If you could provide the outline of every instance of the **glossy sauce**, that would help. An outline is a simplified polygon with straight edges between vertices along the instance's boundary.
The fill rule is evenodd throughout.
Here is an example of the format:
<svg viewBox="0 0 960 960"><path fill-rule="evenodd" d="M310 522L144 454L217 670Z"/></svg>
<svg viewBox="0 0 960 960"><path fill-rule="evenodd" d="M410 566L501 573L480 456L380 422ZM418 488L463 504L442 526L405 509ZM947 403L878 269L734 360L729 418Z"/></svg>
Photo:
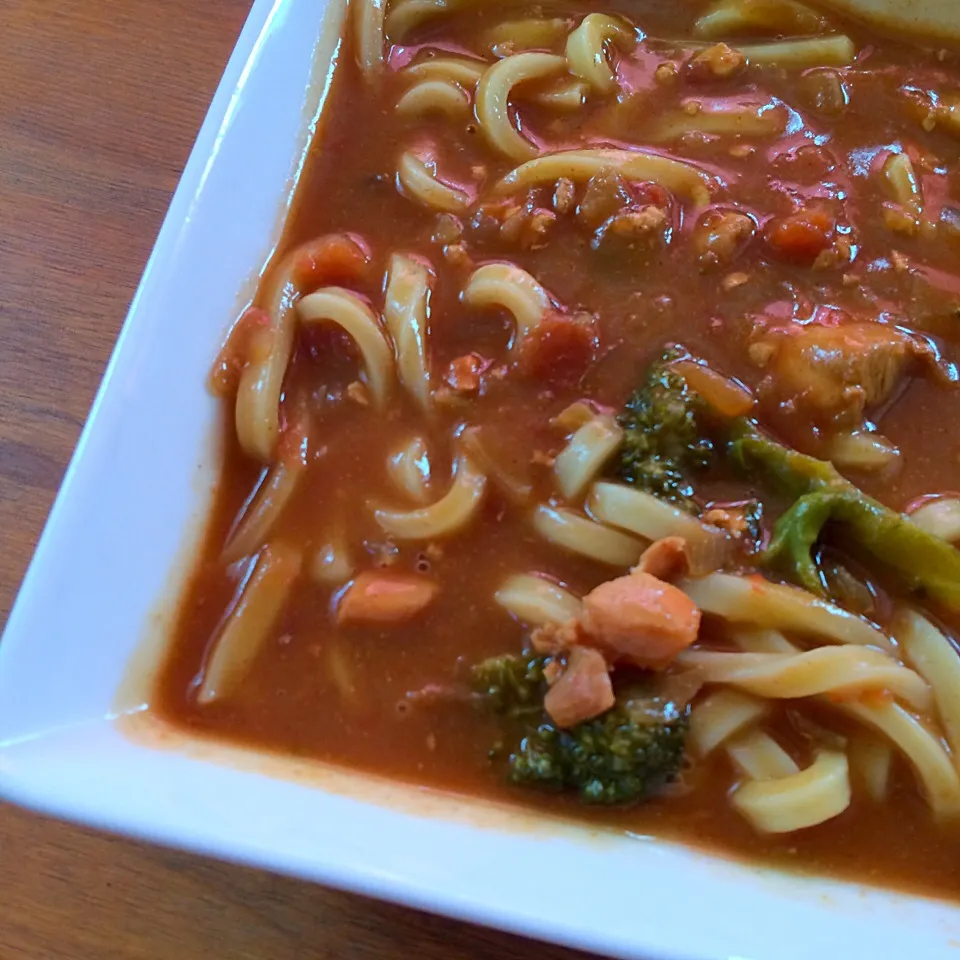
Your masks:
<svg viewBox="0 0 960 960"><path fill-rule="evenodd" d="M717 205L749 212L759 224L758 236L728 265L704 270L691 245L696 213L671 203L671 242L648 257L590 246L593 234L571 217L557 216L541 250L507 243L488 222L463 219L462 241L474 263L506 258L532 273L566 308L597 314L602 351L578 383L517 376L486 376L483 391L427 421L400 395L384 417L344 396L358 372L352 352L337 335L315 330L299 338L284 392L311 411L311 448L307 473L275 529L275 535L314 548L335 528L346 530L358 567L427 570L441 586L439 599L418 621L386 627L337 627L331 614L336 593L303 576L238 697L200 707L194 697L204 658L238 587L243 565L225 566L217 557L262 470L240 452L230 418L225 418L226 456L209 531L153 701L159 713L192 730L451 790L503 798L645 834L673 837L739 856L947 896L960 896L960 830L935 824L904 763L896 758L894 793L885 805L873 805L855 786L852 807L826 824L782 837L757 836L725 800L734 774L722 755L694 767L680 790L626 811L594 810L567 798L533 794L504 784L502 768L487 757L498 725L460 703L409 709L406 692L461 677L465 664L522 647L525 632L491 600L497 585L510 573L537 570L582 593L619 572L558 551L532 531L527 513L496 492L486 498L482 519L464 533L435 545L391 544L373 521L369 505L401 502L385 471L386 458L414 435L427 439L439 495L448 485L452 430L463 421L492 432L501 458L533 485L535 504L555 493L546 460L564 446L550 419L581 396L618 409L665 343L680 342L715 369L756 389L765 375L749 358L746 340L758 321L781 326L839 310L928 334L944 360L940 375L918 372L872 420L903 453L896 477L850 474L853 481L897 510L922 494L958 488L960 394L948 381L959 328L958 239L893 234L884 224L877 170L891 151L909 151L921 176L927 215L936 222L943 204L960 203L958 141L940 129L924 130L902 89L949 90L960 87L958 58L899 44L844 23L861 52L855 65L838 69L851 107L835 114L818 108L809 74L752 69L733 80L658 82L654 71L666 61L682 66L691 51L648 39L619 61L624 100L601 99L568 116L522 104L522 126L553 149L589 143L639 145L656 117L687 101L774 102L790 117L783 137L687 140L657 146L713 169L725 185ZM445 178L489 185L516 165L491 150L473 121L398 119L393 108L406 86L392 73L441 39L444 48L472 51L482 30L518 13L488 6L446 18L418 35L418 46L394 48L386 80L373 89L362 81L347 48L285 232L283 251L325 233L348 232L368 243L373 261L359 292L380 303L387 258L397 250L427 258L437 274L430 316L431 363L438 380L453 359L476 352L495 370L506 362L510 332L502 314L467 309L458 299L471 268L443 255L450 221L400 195L394 177L396 156L413 145L431 143ZM786 263L771 255L762 235L768 221L816 198L856 251L851 264L824 269ZM688 38L697 5L609 3L653 38ZM771 403L762 410L763 423L806 452L820 454L823 440L811 419ZM716 481L715 496L764 494L726 477ZM807 747L782 710L779 732L802 756ZM590 10L575 3L545 7L570 18Z"/></svg>

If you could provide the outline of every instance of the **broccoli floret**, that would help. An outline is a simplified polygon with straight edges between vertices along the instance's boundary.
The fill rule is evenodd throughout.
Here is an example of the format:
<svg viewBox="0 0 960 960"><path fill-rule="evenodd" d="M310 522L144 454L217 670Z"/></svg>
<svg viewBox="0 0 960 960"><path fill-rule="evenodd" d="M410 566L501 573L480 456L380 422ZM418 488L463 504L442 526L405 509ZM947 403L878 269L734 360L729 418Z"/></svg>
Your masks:
<svg viewBox="0 0 960 960"><path fill-rule="evenodd" d="M671 347L648 368L643 383L627 402L618 419L624 431L624 438L615 470L621 479L686 509L695 509L692 499L694 491L688 474L708 466L714 447L704 436L696 418L703 404L698 394L690 388L685 378L671 364L687 356L679 347Z"/></svg>
<svg viewBox="0 0 960 960"><path fill-rule="evenodd" d="M548 658L540 656L522 657L508 654L489 658L471 668L472 685L475 691L482 696L487 707L497 713L512 717L517 717L529 714L539 714L542 710L545 687L544 668Z"/></svg>
<svg viewBox="0 0 960 960"><path fill-rule="evenodd" d="M744 420L736 425L730 449L733 459L745 470L763 469L798 499L778 520L762 561L783 568L797 581L815 593L826 594L826 582L814 556L814 548L827 521L840 523L849 538L900 575L915 590L929 596L953 610L960 610L960 551L869 496L844 478L829 462L803 455L760 433L752 422Z"/></svg>
<svg viewBox="0 0 960 960"><path fill-rule="evenodd" d="M623 804L644 800L675 778L683 765L689 708L679 711L670 703L658 719L651 718L649 712L628 701L616 705L601 716L564 731L547 721L522 737L519 749L510 755L510 780L517 784L541 786L561 790L575 790L585 804Z"/></svg>
<svg viewBox="0 0 960 960"><path fill-rule="evenodd" d="M557 727L543 710L543 700L547 687L543 672L548 658L505 655L487 660L473 668L473 683L485 706L497 714L519 721L515 748L508 753L508 779L516 784L577 793L585 804L624 804L643 800L676 777L683 764L689 709L678 710L673 704L653 697L620 696L614 707L598 717L565 730Z"/></svg>

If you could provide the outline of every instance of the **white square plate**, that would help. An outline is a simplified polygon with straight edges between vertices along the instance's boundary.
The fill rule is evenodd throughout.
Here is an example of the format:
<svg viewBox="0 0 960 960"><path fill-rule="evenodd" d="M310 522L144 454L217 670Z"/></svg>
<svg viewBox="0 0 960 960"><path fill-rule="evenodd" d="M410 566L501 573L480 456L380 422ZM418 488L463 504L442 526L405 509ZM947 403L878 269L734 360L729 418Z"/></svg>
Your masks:
<svg viewBox="0 0 960 960"><path fill-rule="evenodd" d="M90 417L0 646L0 794L12 801L84 823L290 874L551 940L624 957L783 960L837 957L955 957L960 946L960 911L950 905L818 879L806 879L718 859L680 846L564 825L493 804L426 791L316 764L188 738L153 719L130 675L146 677L166 627L160 598L174 596L201 526L216 468L216 405L205 390L206 375L227 327L278 237L291 185L300 167L337 56L342 12L338 0L257 0L219 87L158 239Z"/></svg>

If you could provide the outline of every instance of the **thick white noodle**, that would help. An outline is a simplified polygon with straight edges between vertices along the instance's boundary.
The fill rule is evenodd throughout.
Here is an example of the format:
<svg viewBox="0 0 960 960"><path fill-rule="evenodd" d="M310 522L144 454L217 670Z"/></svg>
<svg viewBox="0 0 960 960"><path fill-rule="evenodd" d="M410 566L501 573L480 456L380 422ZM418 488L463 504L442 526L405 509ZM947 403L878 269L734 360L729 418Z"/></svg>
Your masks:
<svg viewBox="0 0 960 960"><path fill-rule="evenodd" d="M507 577L494 594L494 600L510 614L529 626L539 626L550 623L562 623L579 616L582 608L581 601L569 591L542 577L530 574L517 574Z"/></svg>
<svg viewBox="0 0 960 960"><path fill-rule="evenodd" d="M892 652L893 646L889 638L875 625L800 588L771 582L759 577L749 577L720 573L714 573L700 578L687 578L677 584L703 612L722 617L734 623L744 623L818 637L836 642L873 646Z"/></svg>
<svg viewBox="0 0 960 960"><path fill-rule="evenodd" d="M750 106L739 105L722 109L700 109L692 115L681 109L659 117L643 134L644 140L650 142L666 142L678 139L691 132L722 137L766 138L779 136L785 130L789 115L786 107L771 102Z"/></svg>
<svg viewBox="0 0 960 960"><path fill-rule="evenodd" d="M399 492L408 496L417 503L425 503L429 501L431 472L427 446L425 440L420 436L414 436L387 458L387 472Z"/></svg>
<svg viewBox="0 0 960 960"><path fill-rule="evenodd" d="M374 516L378 524L388 534L401 540L430 540L450 536L462 530L477 514L481 506L487 482L485 476L477 470L469 458L461 454L456 458L452 483L446 494L433 504L411 511L401 511L378 508L374 510Z"/></svg>
<svg viewBox="0 0 960 960"><path fill-rule="evenodd" d="M469 306L477 308L499 307L509 312L515 321L515 334L510 343L515 350L541 321L548 310L553 306L551 298L540 284L527 271L508 263L491 263L482 266L473 272L461 294L463 302Z"/></svg>
<svg viewBox="0 0 960 960"><path fill-rule="evenodd" d="M612 415L602 413L579 428L573 435L565 447L555 459L554 471L560 493L569 501L580 499L588 487L619 447L624 433Z"/></svg>
<svg viewBox="0 0 960 960"><path fill-rule="evenodd" d="M822 750L808 769L779 779L752 780L741 785L733 792L731 803L758 831L766 833L786 833L820 824L839 815L849 806L851 795L848 761L844 753L832 750Z"/></svg>
<svg viewBox="0 0 960 960"><path fill-rule="evenodd" d="M443 14L453 11L462 5L463 0L391 0L386 19L386 33L393 42L403 42L411 32L427 21Z"/></svg>
<svg viewBox="0 0 960 960"><path fill-rule="evenodd" d="M335 323L354 340L363 360L364 373L375 407L385 409L390 398L395 372L392 350L375 313L356 293L340 287L325 287L301 299L295 306L302 323L309 324L328 322Z"/></svg>
<svg viewBox="0 0 960 960"><path fill-rule="evenodd" d="M431 399L430 374L427 352L429 333L429 307L433 278L431 273L422 263L404 254L394 254L391 258L387 276L384 310L385 325L394 343L397 370L401 384L408 390L423 410L429 407Z"/></svg>
<svg viewBox="0 0 960 960"><path fill-rule="evenodd" d="M451 186L437 177L435 161L427 161L407 150L401 156L398 162L397 175L404 192L408 197L431 209L452 213L459 213L468 209L471 203L470 195L462 189Z"/></svg>
<svg viewBox="0 0 960 960"><path fill-rule="evenodd" d="M782 36L796 36L821 33L826 25L825 18L809 7L794 0L717 0L694 23L694 34L706 38L724 39L741 32L757 33L762 32Z"/></svg>
<svg viewBox="0 0 960 960"><path fill-rule="evenodd" d="M535 145L521 135L514 124L511 114L511 95L516 85L544 79L559 73L567 66L564 57L545 53L530 52L512 55L491 65L485 72L477 85L476 98L476 114L481 127L490 143L505 155L516 161L521 161L536 156L539 151Z"/></svg>
<svg viewBox="0 0 960 960"><path fill-rule="evenodd" d="M771 780L790 776L799 772L799 767L790 755L768 733L758 728L753 728L730 739L725 745L726 752L734 766L744 775L754 780Z"/></svg>
<svg viewBox="0 0 960 960"><path fill-rule="evenodd" d="M586 16L578 27L569 34L566 47L566 57L571 73L585 80L592 89L601 94L612 94L617 88L617 78L609 59L608 46L615 44L627 50L636 41L636 33L619 20L603 13L591 13Z"/></svg>
<svg viewBox="0 0 960 960"><path fill-rule="evenodd" d="M705 757L727 740L749 726L753 725L768 712L769 706L765 701L733 689L722 688L712 692L693 706L689 724L689 743L694 755Z"/></svg>
<svg viewBox="0 0 960 960"><path fill-rule="evenodd" d="M896 702L873 704L851 702L832 705L837 709L870 727L887 737L903 754L914 769L929 804L935 815L941 818L960 816L960 778L943 744L923 723Z"/></svg>
<svg viewBox="0 0 960 960"><path fill-rule="evenodd" d="M567 550L616 567L630 567L638 561L645 543L605 526L573 511L541 505L534 511L533 524L537 532L548 541Z"/></svg>
<svg viewBox="0 0 960 960"><path fill-rule="evenodd" d="M248 673L257 655L269 638L272 629L300 572L302 558L299 549L283 543L273 543L264 547L258 555L244 584L214 643L213 652L207 658L197 699L199 703L206 704L229 697Z"/></svg>
<svg viewBox="0 0 960 960"><path fill-rule="evenodd" d="M855 60L857 51L853 41L847 36L837 34L821 37L764 43L738 44L738 48L746 56L748 63L753 65L778 67L784 69L803 69L820 66L847 66Z"/></svg>
<svg viewBox="0 0 960 960"><path fill-rule="evenodd" d="M931 534L951 543L960 540L960 499L951 497L942 497L924 503L908 515L910 520L922 529Z"/></svg>
<svg viewBox="0 0 960 960"><path fill-rule="evenodd" d="M820 647L797 653L745 653L702 650L687 650L678 655L677 662L695 668L707 684L729 684L754 695L771 699L796 699L822 694L851 697L866 691L887 691L920 711L928 711L934 702L931 687L923 677L876 649L854 645Z"/></svg>
<svg viewBox="0 0 960 960"><path fill-rule="evenodd" d="M357 38L356 53L358 63L363 73L368 77L376 76L382 69L385 62L385 32L384 25L385 11L388 0L351 0L353 6L355 38Z"/></svg>
<svg viewBox="0 0 960 960"><path fill-rule="evenodd" d="M876 803L885 802L888 796L893 756L893 750L889 743L881 740L872 735L858 732L851 737L848 751L851 768L855 775L862 783L869 798Z"/></svg>
<svg viewBox="0 0 960 960"><path fill-rule="evenodd" d="M278 459L264 475L258 488L235 528L231 533L221 553L221 561L231 563L246 556L251 556L262 547L296 489L306 467L306 436L303 442L298 449L297 455L288 459Z"/></svg>
<svg viewBox="0 0 960 960"><path fill-rule="evenodd" d="M931 685L938 715L952 753L953 763L960 773L960 655L949 639L925 617L913 610L900 610L896 615L893 625L893 633L907 659Z"/></svg>
<svg viewBox="0 0 960 960"><path fill-rule="evenodd" d="M461 57L442 56L422 60L403 69L402 75L421 81L441 80L454 83L467 90L472 90L488 66L487 62Z"/></svg>
<svg viewBox="0 0 960 960"><path fill-rule="evenodd" d="M520 165L501 179L493 190L498 193L508 193L554 183L561 177L582 183L603 170L614 170L629 180L656 182L678 196L685 197L700 207L710 202L712 178L694 164L653 153L609 148L564 151L543 155Z"/></svg>
<svg viewBox="0 0 960 960"><path fill-rule="evenodd" d="M265 311L271 319L272 333L269 352L263 357L248 363L241 374L235 404L235 424L239 442L246 455L266 463L271 461L279 433L280 398L288 364L291 356L296 325L295 302L300 293L293 279L293 269L297 252L293 251L285 257L276 270L269 278L263 302Z"/></svg>
<svg viewBox="0 0 960 960"><path fill-rule="evenodd" d="M923 213L923 200L921 186L909 155L902 153L890 155L884 163L881 169L884 184L891 198L917 216Z"/></svg>
<svg viewBox="0 0 960 960"><path fill-rule="evenodd" d="M445 80L435 79L417 82L402 95L395 108L397 115L408 118L431 114L440 114L453 121L468 116L470 111L470 97L458 84Z"/></svg>
<svg viewBox="0 0 960 960"><path fill-rule="evenodd" d="M682 537L685 541L688 560L693 571L701 573L721 568L728 556L731 544L729 536L721 529L703 523L693 516L646 492L622 484L600 481L594 484L587 501L587 509L591 516L603 523L623 529L652 541L672 536Z"/></svg>
<svg viewBox="0 0 960 960"><path fill-rule="evenodd" d="M758 628L737 627L728 631L729 638L741 651L749 653L794 653L799 652L799 648L791 642L778 630Z"/></svg>

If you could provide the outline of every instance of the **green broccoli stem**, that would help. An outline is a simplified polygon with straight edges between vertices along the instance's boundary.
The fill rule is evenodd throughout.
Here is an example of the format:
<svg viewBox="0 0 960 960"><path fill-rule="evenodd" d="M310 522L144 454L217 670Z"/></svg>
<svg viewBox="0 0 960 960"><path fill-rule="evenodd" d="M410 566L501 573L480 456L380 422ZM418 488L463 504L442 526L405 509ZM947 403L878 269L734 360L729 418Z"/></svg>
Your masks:
<svg viewBox="0 0 960 960"><path fill-rule="evenodd" d="M744 471L760 466L797 500L777 521L770 544L761 556L761 562L785 568L801 585L822 596L826 593L825 581L812 552L825 524L830 521L841 523L853 541L898 574L915 591L927 595L952 610L960 610L960 551L912 523L908 518L882 505L844 478L831 463L798 453L760 433L753 422L744 419L735 423L729 449L731 457Z"/></svg>

